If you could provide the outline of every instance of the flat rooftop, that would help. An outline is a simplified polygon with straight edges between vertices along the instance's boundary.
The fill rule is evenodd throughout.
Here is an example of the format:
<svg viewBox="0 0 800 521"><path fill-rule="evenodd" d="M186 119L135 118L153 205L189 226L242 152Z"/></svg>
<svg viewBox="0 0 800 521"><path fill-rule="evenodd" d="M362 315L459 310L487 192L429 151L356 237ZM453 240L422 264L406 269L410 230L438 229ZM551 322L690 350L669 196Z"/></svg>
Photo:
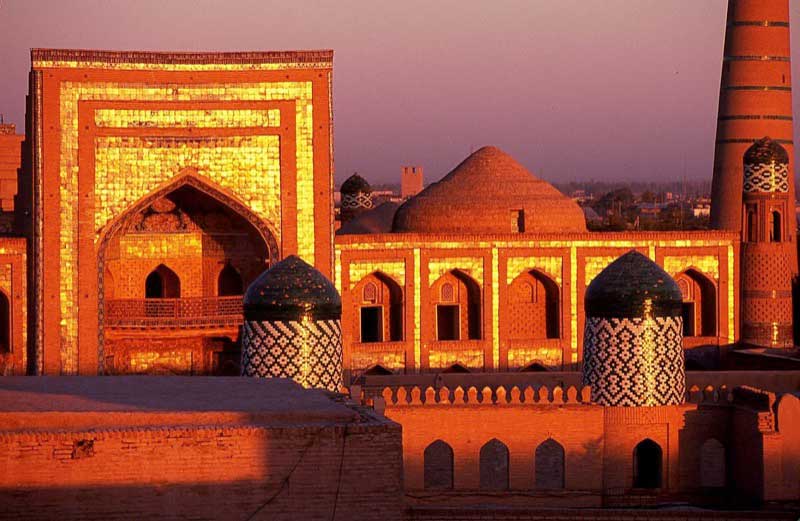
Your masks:
<svg viewBox="0 0 800 521"><path fill-rule="evenodd" d="M323 423L348 423L358 418L358 413L325 391L304 389L292 380L236 377L120 376L83 377L79 376L19 376L15 377L0 377L0 431L71 430L157 426L266 425L270 426L315 425Z"/></svg>

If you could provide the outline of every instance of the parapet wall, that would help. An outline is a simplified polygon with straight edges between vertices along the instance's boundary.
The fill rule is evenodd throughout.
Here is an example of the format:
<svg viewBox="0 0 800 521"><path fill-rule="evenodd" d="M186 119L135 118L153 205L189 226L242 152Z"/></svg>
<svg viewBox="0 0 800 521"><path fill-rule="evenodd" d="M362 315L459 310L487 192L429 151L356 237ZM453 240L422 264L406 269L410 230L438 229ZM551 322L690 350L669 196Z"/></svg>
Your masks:
<svg viewBox="0 0 800 521"><path fill-rule="evenodd" d="M4 432L0 436L4 449L0 455L0 504L4 504L0 519L246 519L258 512L261 519L298 519L329 518L337 510L343 518L376 519L401 519L401 487L398 471L401 456L398 428L388 423L357 425L318 425L283 427L156 427L74 432Z"/></svg>

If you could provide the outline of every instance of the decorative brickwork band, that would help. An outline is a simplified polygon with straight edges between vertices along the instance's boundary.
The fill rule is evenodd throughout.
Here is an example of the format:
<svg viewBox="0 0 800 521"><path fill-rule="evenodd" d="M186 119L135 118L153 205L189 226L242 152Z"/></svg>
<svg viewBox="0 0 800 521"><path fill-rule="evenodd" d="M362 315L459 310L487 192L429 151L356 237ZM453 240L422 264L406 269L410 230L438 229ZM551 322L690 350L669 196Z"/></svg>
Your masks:
<svg viewBox="0 0 800 521"><path fill-rule="evenodd" d="M584 341L584 361L583 384L591 387L593 402L609 406L644 406L683 404L685 394L685 379L682 334L683 323L681 317L669 317L612 319L596 317L587 317Z"/></svg>
<svg viewBox="0 0 800 521"><path fill-rule="evenodd" d="M342 355L341 326L339 320L300 321L244 321L242 341L242 375L253 377L284 377L293 379L305 387L322 388L336 392L342 384Z"/></svg>
<svg viewBox="0 0 800 521"><path fill-rule="evenodd" d="M355 194L342 194L342 207L352 209L370 209L374 207L374 204L370 193L359 192Z"/></svg>
<svg viewBox="0 0 800 521"><path fill-rule="evenodd" d="M744 184L743 188L745 192L788 192L789 188L788 164L765 164L748 164L744 165Z"/></svg>

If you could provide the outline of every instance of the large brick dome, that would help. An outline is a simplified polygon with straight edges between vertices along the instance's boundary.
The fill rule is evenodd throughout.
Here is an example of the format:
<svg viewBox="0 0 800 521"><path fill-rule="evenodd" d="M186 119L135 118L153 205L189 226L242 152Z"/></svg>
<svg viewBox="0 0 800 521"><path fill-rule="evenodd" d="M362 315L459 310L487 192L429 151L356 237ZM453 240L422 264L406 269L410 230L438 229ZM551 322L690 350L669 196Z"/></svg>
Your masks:
<svg viewBox="0 0 800 521"><path fill-rule="evenodd" d="M431 185L401 206L395 215L393 226L393 232L444 233L511 233L586 232L584 215L579 206L548 183L537 178L510 156L496 147L486 146L473 153L442 179Z"/></svg>

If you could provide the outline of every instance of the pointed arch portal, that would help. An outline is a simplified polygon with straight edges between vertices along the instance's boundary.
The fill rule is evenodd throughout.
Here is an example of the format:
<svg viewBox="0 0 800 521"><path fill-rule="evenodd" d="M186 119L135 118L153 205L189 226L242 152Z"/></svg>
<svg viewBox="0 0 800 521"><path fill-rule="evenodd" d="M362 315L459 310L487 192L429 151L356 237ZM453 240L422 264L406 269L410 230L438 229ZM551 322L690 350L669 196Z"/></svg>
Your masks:
<svg viewBox="0 0 800 521"><path fill-rule="evenodd" d="M98 236L98 369L101 374L105 372L106 329L114 329L116 338L136 327L140 336L149 329L163 327L183 329L234 330L241 320L241 296L245 287L270 265L278 260L280 251L272 226L231 195L189 170L143 198L109 222ZM154 262L149 269L142 271L147 262ZM103 291L107 284L113 287L113 291Z"/></svg>

